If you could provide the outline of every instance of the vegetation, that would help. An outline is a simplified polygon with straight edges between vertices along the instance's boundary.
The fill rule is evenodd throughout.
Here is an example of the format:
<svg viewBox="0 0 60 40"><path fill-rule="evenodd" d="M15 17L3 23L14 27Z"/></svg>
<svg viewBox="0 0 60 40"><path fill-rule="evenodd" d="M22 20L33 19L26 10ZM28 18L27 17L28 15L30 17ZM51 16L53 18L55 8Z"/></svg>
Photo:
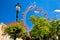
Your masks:
<svg viewBox="0 0 60 40"><path fill-rule="evenodd" d="M24 24L20 21L18 22L16 22L8 24L6 28L5 29L5 33L11 36L11 38L15 38L13 39L16 40L16 38L22 37L26 36L26 26L24 26Z"/></svg>
<svg viewBox="0 0 60 40"><path fill-rule="evenodd" d="M51 30L50 28L51 33L50 34L51 38L58 40L57 39L56 38L59 34L60 36L59 32L60 34L60 20L52 20L54 21L50 22L51 26ZM58 38L59 40L60 37Z"/></svg>
<svg viewBox="0 0 60 40"><path fill-rule="evenodd" d="M34 37L35 38L43 39L43 40L49 40L49 38L53 39L53 40L57 40L57 38L56 38L58 36L58 39L60 40L59 38L60 38L60 27L59 27L60 26L60 20L53 20L53 21L49 22L45 18L41 18L41 17L35 17L35 16L31 16L30 19L32 23L35 25L33 26L32 30L30 32L31 37ZM59 36L58 35L59 35Z"/></svg>
<svg viewBox="0 0 60 40"><path fill-rule="evenodd" d="M31 36L34 37L42 38L50 36L49 35L50 31L49 27L50 29L50 25L48 21L47 23L47 20L44 18L37 17L33 16L30 17L32 18L30 18L32 22L34 25L31 31L30 32Z"/></svg>
<svg viewBox="0 0 60 40"><path fill-rule="evenodd" d="M33 28L29 31L31 32L29 32L31 37L30 38L27 36L26 28L27 29L26 27L21 21L8 24L6 28L5 29L5 33L11 36L11 38L14 38L14 40L17 38L21 37L22 38L25 40L29 40L31 38L31 40L52 40L50 39L56 40L60 40L60 20L54 20L50 22L46 20L48 19L40 17L31 16L30 19L30 20L33 24ZM58 39L56 38L58 35Z"/></svg>

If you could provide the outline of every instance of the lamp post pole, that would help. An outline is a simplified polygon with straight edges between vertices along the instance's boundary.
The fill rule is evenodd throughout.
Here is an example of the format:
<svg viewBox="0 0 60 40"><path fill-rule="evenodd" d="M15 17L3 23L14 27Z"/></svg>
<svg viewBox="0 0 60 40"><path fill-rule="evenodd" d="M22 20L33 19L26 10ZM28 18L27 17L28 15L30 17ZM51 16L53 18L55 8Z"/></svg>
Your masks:
<svg viewBox="0 0 60 40"><path fill-rule="evenodd" d="M20 6L18 2L16 5L16 23L18 20L18 14L20 10ZM14 34L14 40L16 40L16 36L18 35L16 35L17 29Z"/></svg>
<svg viewBox="0 0 60 40"><path fill-rule="evenodd" d="M18 2L16 5L16 21L18 21L18 14L20 10L20 6Z"/></svg>
<svg viewBox="0 0 60 40"><path fill-rule="evenodd" d="M16 11L16 23L18 20L18 15L19 11L17 9Z"/></svg>

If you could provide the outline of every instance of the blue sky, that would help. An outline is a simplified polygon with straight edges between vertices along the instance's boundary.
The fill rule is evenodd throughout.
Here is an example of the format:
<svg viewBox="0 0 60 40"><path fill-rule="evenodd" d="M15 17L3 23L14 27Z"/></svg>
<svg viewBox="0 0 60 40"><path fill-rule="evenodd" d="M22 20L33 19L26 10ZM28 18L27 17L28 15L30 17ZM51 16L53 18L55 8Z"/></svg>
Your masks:
<svg viewBox="0 0 60 40"><path fill-rule="evenodd" d="M57 20L60 19L60 12L54 12L54 10L59 9L60 9L60 0L0 0L0 22L2 22L6 24L10 23L11 22L15 22L16 17L15 19L16 13L15 5L18 1L20 3L21 7L19 14L19 20L23 19L22 18L22 12L24 12L26 8L30 6L32 4L30 3L36 2L36 4L37 6L42 8L48 15L49 18L50 16L50 19L54 18L55 15L57 15ZM38 14L34 13L34 10L31 10L27 13L26 18L26 24L29 29L29 31L32 27L33 26L30 20L29 21L29 17L32 15L41 16L42 18L43 15L42 14Z"/></svg>

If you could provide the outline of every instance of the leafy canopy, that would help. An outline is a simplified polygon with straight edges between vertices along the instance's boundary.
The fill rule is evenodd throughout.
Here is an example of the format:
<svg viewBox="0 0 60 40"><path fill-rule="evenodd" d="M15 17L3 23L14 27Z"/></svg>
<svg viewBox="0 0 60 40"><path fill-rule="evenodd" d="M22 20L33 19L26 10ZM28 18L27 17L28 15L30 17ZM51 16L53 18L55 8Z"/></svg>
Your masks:
<svg viewBox="0 0 60 40"><path fill-rule="evenodd" d="M30 32L31 36L37 37L41 37L48 36L50 32L50 28L49 30L50 26L49 22L45 19L47 18L43 18L32 16L30 18L31 21L34 25L31 31Z"/></svg>
<svg viewBox="0 0 60 40"><path fill-rule="evenodd" d="M16 33L17 37L21 37L25 36L26 32L26 26L24 26L24 24L20 21L21 22L16 22L8 24L4 31L5 31L5 33L9 35L13 38L15 33Z"/></svg>

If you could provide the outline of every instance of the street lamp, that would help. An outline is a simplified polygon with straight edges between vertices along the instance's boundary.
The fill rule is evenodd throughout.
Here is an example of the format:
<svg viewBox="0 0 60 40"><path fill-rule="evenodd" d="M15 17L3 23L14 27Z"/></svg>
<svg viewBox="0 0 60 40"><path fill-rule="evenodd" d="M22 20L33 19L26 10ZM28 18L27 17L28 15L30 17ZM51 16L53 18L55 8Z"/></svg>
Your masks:
<svg viewBox="0 0 60 40"><path fill-rule="evenodd" d="M20 6L18 2L16 5L16 21L18 21L18 14L20 10Z"/></svg>
<svg viewBox="0 0 60 40"><path fill-rule="evenodd" d="M18 20L18 14L20 10L20 6L18 2L15 6L16 8L16 23ZM18 35L16 35L17 29L14 34L14 40L16 40L16 36Z"/></svg>

